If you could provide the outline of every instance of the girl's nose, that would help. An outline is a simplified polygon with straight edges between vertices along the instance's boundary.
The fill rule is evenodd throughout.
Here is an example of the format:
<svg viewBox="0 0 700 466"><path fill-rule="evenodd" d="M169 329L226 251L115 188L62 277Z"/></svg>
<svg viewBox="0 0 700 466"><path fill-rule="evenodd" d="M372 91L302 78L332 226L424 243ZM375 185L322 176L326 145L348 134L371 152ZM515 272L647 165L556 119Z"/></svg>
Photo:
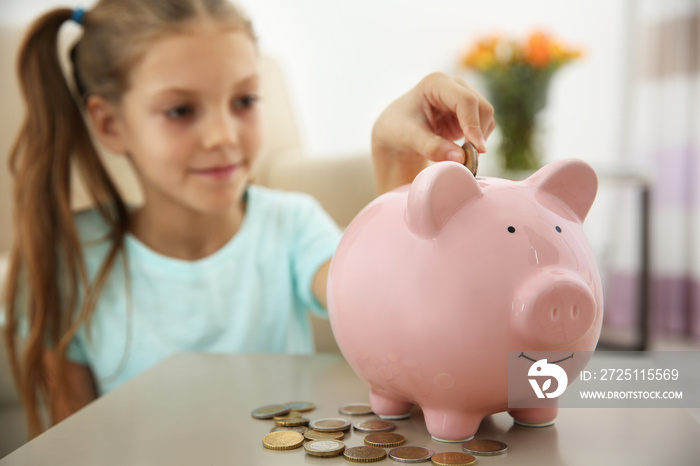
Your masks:
<svg viewBox="0 0 700 466"><path fill-rule="evenodd" d="M203 147L208 150L213 150L222 148L235 146L238 142L238 130L235 118L231 115L219 114L221 115L213 115L208 121L205 128L203 138Z"/></svg>

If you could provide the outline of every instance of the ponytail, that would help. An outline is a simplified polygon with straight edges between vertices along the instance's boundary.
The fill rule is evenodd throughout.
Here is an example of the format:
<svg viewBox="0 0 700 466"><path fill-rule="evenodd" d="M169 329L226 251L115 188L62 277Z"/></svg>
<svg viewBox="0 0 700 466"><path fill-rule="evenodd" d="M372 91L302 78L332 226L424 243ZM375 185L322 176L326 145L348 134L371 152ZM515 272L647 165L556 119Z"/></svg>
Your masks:
<svg viewBox="0 0 700 466"><path fill-rule="evenodd" d="M14 377L27 412L30 437L42 431L38 405L49 397L49 377L42 362L44 350L51 347L59 355L56 382L70 404L73 397L64 375L65 354L69 343L82 324L88 326L100 292L117 257L128 260L123 251L128 224L127 208L101 161L79 108L90 95L99 95L117 104L127 87L129 72L142 55L147 42L166 33L182 31L182 24L199 17L206 17L246 32L255 41L251 22L228 0L99 0L92 9L76 15L70 9L56 9L39 18L30 28L21 47L18 59L19 80L27 114L10 154L10 170L14 178L14 223L15 233L4 299L7 315L6 340ZM78 234L71 209L71 172L80 176L93 203L110 227L110 250L94 278L88 277ZM60 66L57 39L62 24L72 18L83 26L83 35L70 52L77 98L73 94ZM17 336L20 323L30 330L21 346ZM130 277L126 276L128 299Z"/></svg>
<svg viewBox="0 0 700 466"><path fill-rule="evenodd" d="M56 348L60 360L57 381L69 400L71 396L64 376L63 365L68 344L81 322L87 319L86 305L76 317L79 285L90 291L79 238L71 209L71 170L74 166L81 175L92 200L112 226L114 246L99 275L103 278L122 246L127 223L126 207L100 160L81 113L61 69L57 43L60 26L73 15L71 9L56 9L40 17L30 28L21 46L18 58L18 76L27 114L10 153L9 166L14 179L14 240L5 292L5 306L7 314L6 341L14 377L27 414L30 437L42 432L42 423L38 408L40 400L48 400L48 376L42 362L45 347ZM29 331L20 351L16 335L20 319L25 320Z"/></svg>

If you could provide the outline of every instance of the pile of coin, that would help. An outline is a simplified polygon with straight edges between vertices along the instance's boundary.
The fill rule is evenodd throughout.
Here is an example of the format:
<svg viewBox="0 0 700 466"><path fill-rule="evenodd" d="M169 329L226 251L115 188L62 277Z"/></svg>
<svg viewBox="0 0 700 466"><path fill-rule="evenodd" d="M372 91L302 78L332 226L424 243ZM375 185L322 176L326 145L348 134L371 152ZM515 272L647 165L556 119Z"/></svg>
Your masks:
<svg viewBox="0 0 700 466"><path fill-rule="evenodd" d="M303 414L315 410L315 404L308 402L292 402L263 406L252 411L251 416L257 419L273 419L275 426L263 438L263 447L272 450L292 450L302 447L308 455L318 457L334 457L342 455L350 462L367 463L382 461L387 457L396 462L409 463L431 462L439 466L468 466L476 463L476 456L492 456L507 453L508 446L501 441L485 439L473 439L462 444L462 452L437 452L421 446L404 445L407 439L402 434L391 432L397 428L395 423L387 419L373 418L352 423L343 417L323 418L311 420ZM369 405L362 403L353 403L339 408L339 413L351 416L365 416L373 414ZM352 427L356 432L365 433L364 445L360 446L348 447L343 441L345 434Z"/></svg>

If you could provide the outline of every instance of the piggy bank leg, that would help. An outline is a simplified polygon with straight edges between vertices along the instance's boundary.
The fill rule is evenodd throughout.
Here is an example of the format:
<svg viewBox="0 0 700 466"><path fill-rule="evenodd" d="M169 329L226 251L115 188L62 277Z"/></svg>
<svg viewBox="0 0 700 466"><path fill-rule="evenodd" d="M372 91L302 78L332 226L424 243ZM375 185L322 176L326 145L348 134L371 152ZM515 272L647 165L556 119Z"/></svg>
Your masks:
<svg viewBox="0 0 700 466"><path fill-rule="evenodd" d="M404 419L410 417L410 411L415 404L407 400L394 394L389 393L379 388L372 388L370 391L370 404L373 412L383 419Z"/></svg>
<svg viewBox="0 0 700 466"><path fill-rule="evenodd" d="M482 420L483 416L473 413L466 413L453 410L440 410L423 407L424 415L427 429L434 440L444 442L464 442L472 439L477 431Z"/></svg>
<svg viewBox="0 0 700 466"><path fill-rule="evenodd" d="M509 414L514 418L515 423L523 426L532 427L543 427L553 425L559 409L554 405L553 407L541 408L522 408L509 410Z"/></svg>

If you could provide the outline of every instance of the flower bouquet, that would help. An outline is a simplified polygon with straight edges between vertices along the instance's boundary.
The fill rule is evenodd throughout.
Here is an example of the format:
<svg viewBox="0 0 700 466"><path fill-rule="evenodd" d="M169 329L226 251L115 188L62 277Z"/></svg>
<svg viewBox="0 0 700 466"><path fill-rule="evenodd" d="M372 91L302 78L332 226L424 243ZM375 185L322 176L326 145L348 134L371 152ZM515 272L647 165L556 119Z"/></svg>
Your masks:
<svg viewBox="0 0 700 466"><path fill-rule="evenodd" d="M501 131L501 141L497 151L503 158L502 167L507 170L536 170L541 164L540 156L533 143L537 114L544 108L549 84L552 76L560 67L581 56L581 50L568 47L543 32L534 32L523 42L505 38L500 35L492 35L481 39L462 56L462 65L479 73L485 82L488 97L495 110L495 120Z"/></svg>

